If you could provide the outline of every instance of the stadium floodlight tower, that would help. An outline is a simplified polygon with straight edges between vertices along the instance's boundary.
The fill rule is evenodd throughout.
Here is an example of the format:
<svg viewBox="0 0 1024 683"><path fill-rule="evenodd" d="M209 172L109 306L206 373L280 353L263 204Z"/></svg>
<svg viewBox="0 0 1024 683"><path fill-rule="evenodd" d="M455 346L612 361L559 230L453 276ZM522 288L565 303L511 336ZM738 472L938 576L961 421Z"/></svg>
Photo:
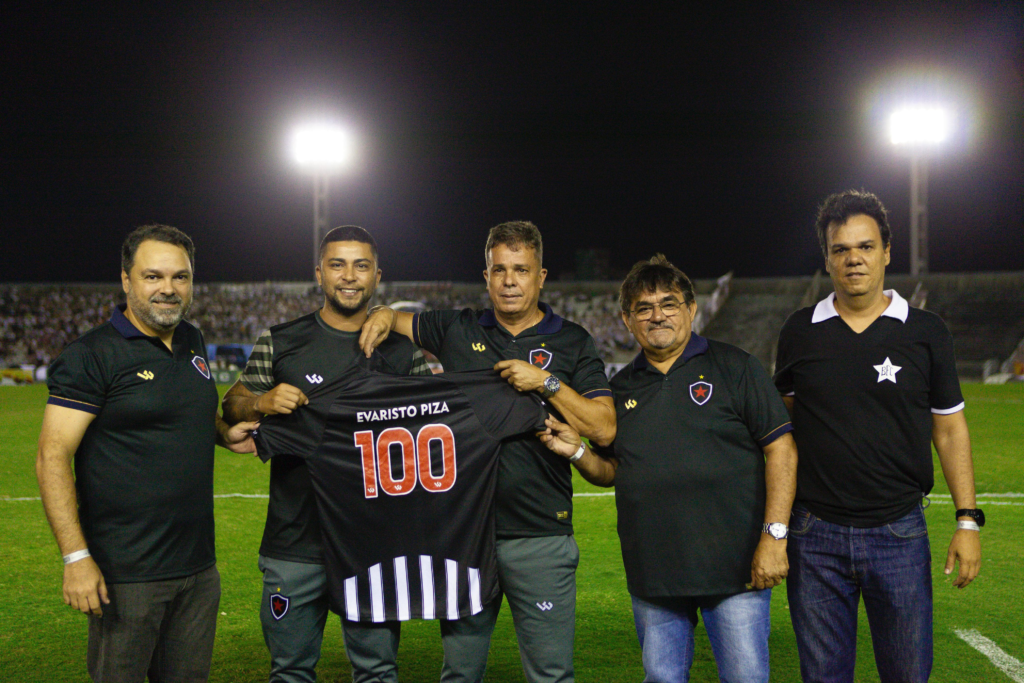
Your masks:
<svg viewBox="0 0 1024 683"><path fill-rule="evenodd" d="M952 116L945 108L933 105L919 105L900 108L893 112L890 119L890 137L893 144L906 149L910 155L910 275L915 276L928 273L928 173L927 162L929 153L949 137L952 127Z"/></svg>
<svg viewBox="0 0 1024 683"><path fill-rule="evenodd" d="M314 183L314 208L313 245L314 267L318 266L320 241L328 230L329 216L329 177L347 164L352 158L352 143L349 134L339 126L323 123L313 123L297 127L292 134L291 147L294 160L304 170L312 174Z"/></svg>

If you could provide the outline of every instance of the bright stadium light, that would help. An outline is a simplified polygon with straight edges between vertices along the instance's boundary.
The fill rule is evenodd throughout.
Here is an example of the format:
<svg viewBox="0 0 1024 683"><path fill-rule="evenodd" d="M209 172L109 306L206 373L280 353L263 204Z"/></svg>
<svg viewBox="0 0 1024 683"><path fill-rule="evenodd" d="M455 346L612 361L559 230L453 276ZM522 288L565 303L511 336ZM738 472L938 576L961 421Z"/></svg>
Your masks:
<svg viewBox="0 0 1024 683"><path fill-rule="evenodd" d="M295 161L302 167L314 170L334 170L345 164L352 157L352 141L347 131L329 124L310 124L296 129L292 136L292 151Z"/></svg>
<svg viewBox="0 0 1024 683"><path fill-rule="evenodd" d="M912 105L897 109L890 115L889 126L890 138L893 144L910 151L910 275L915 276L928 273L928 178L927 153L947 140L953 133L953 116L947 109L934 105Z"/></svg>
<svg viewBox="0 0 1024 683"><path fill-rule="evenodd" d="M312 174L314 182L314 210L313 243L314 267L318 266L320 240L327 231L329 222L328 181L329 175L339 170L353 159L354 147L351 137L347 131L335 125L323 123L312 123L296 128L291 135L291 152L294 160L302 169Z"/></svg>
<svg viewBox="0 0 1024 683"><path fill-rule="evenodd" d="M890 137L893 144L898 145L918 145L937 144L943 142L951 135L951 117L947 111L940 107L932 106L917 106L915 107L905 107L893 112L890 118Z"/></svg>

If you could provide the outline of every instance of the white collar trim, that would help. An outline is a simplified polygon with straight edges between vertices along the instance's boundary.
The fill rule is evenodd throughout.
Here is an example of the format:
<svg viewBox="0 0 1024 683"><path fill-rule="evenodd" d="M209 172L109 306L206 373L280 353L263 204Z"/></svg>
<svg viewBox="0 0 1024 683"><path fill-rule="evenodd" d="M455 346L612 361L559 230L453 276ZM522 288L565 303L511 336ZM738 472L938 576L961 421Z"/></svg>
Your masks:
<svg viewBox="0 0 1024 683"><path fill-rule="evenodd" d="M890 304L881 315L897 319L905 323L909 313L909 303L894 290L890 289L883 292L885 296L891 298ZM835 294L834 292L817 304L813 312L812 323L819 323L839 315L834 306Z"/></svg>

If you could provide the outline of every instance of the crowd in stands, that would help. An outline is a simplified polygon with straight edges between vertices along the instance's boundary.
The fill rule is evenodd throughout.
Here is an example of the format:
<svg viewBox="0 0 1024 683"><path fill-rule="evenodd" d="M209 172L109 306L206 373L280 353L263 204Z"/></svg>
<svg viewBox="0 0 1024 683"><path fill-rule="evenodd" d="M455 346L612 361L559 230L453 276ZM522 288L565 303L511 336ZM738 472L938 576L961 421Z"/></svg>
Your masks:
<svg viewBox="0 0 1024 683"><path fill-rule="evenodd" d="M47 365L69 343L85 332L109 319L112 306L125 300L120 285L0 285L0 363L3 367ZM202 284L195 287L194 304L187 318L200 327L209 344L253 343L260 332L272 325L292 319L316 309L323 303L319 288L309 284L287 283L251 283L247 284ZM547 286L542 297L558 314L584 326L594 337L605 361L620 361L635 353L635 342L621 322L616 294L611 291L569 293ZM378 289L376 303L418 302L426 309L469 308L488 308L488 299L484 287L430 281L426 283L385 283Z"/></svg>

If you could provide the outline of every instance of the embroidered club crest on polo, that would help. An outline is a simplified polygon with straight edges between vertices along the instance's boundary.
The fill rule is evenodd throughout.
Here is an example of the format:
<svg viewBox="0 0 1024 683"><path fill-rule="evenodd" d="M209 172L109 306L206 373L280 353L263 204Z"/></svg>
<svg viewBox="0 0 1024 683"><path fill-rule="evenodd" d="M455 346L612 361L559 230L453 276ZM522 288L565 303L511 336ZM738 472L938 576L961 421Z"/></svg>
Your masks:
<svg viewBox="0 0 1024 683"><path fill-rule="evenodd" d="M272 594L270 597L270 607L271 613L275 620L281 620L286 614L290 604L290 598L276 594Z"/></svg>
<svg viewBox="0 0 1024 683"><path fill-rule="evenodd" d="M690 385L690 395L693 401L698 405L704 405L711 397L713 389L713 385L704 381L699 381Z"/></svg>
<svg viewBox="0 0 1024 683"><path fill-rule="evenodd" d="M553 357L552 353L545 349L539 348L530 351L529 362L533 365L542 369L546 369L550 363Z"/></svg>
<svg viewBox="0 0 1024 683"><path fill-rule="evenodd" d="M890 381L896 384L896 373L902 369L902 366L896 366L892 364L889 357L886 357L884 363L879 365L874 365L873 367L878 373L878 377L877 382L880 383L883 381Z"/></svg>
<svg viewBox="0 0 1024 683"><path fill-rule="evenodd" d="M210 379L211 375L209 368L204 358L197 355L192 359L192 363L196 368L206 379Z"/></svg>

